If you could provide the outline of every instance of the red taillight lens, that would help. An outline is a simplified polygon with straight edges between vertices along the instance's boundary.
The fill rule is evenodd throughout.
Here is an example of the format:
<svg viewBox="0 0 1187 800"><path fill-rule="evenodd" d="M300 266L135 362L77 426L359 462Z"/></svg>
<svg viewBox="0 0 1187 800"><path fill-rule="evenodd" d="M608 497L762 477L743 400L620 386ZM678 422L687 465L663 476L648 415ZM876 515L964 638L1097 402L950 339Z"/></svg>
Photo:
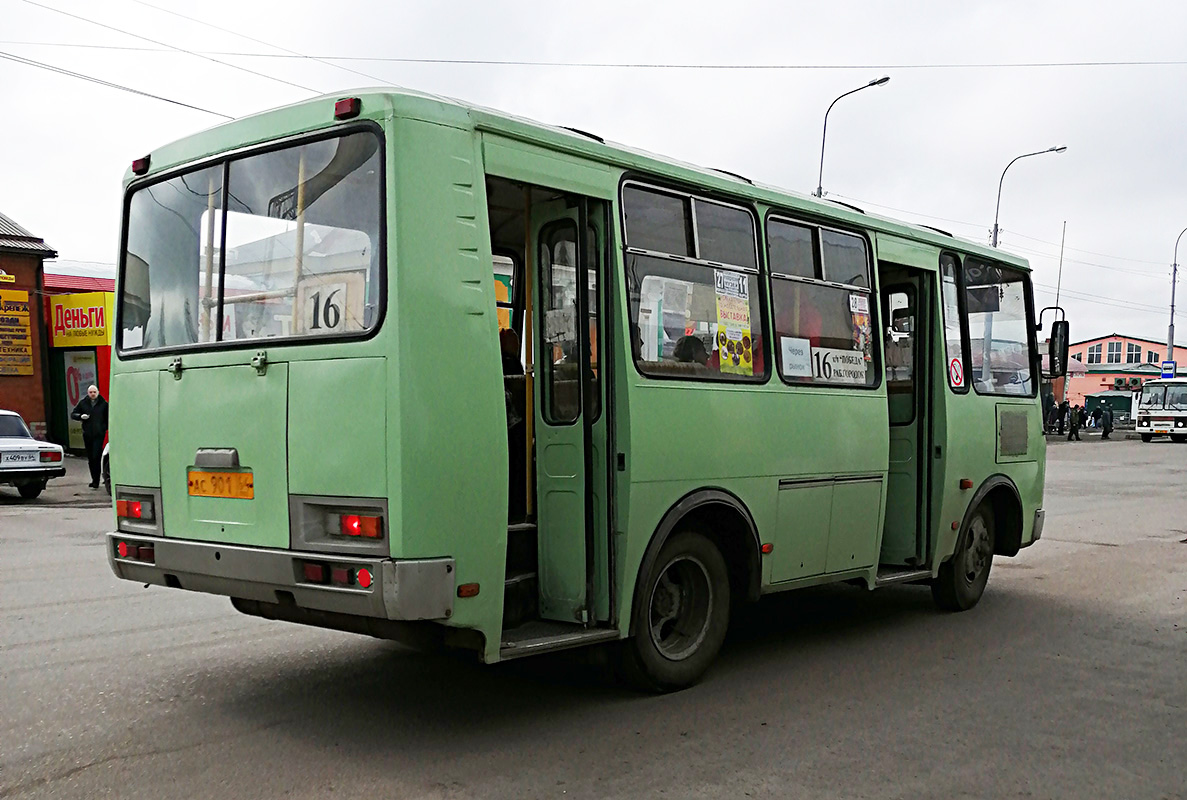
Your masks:
<svg viewBox="0 0 1187 800"><path fill-rule="evenodd" d="M154 520L153 505L152 500L136 500L125 498L116 500L116 512L118 518L141 520L146 522L150 522Z"/></svg>
<svg viewBox="0 0 1187 800"><path fill-rule="evenodd" d="M356 514L342 514L340 518L340 532L342 536L376 538L382 538L383 524L382 517Z"/></svg>
<svg viewBox="0 0 1187 800"><path fill-rule="evenodd" d="M476 583L469 583L465 584L462 584L457 587L457 596L460 598L468 598L478 596L480 589L480 584Z"/></svg>
<svg viewBox="0 0 1187 800"><path fill-rule="evenodd" d="M129 553L129 548L126 542L119 542L117 546L117 551L118 555L122 558L128 557Z"/></svg>
<svg viewBox="0 0 1187 800"><path fill-rule="evenodd" d="M132 164L132 171L137 175L145 174L149 169L151 156L147 156L134 160Z"/></svg>
<svg viewBox="0 0 1187 800"><path fill-rule="evenodd" d="M55 451L42 451L40 454L40 461L43 463L52 463L61 462L62 458L62 453Z"/></svg>
<svg viewBox="0 0 1187 800"><path fill-rule="evenodd" d="M362 568L357 571L356 577L358 584L364 588L369 588L372 583L372 574L367 568Z"/></svg>
<svg viewBox="0 0 1187 800"><path fill-rule="evenodd" d="M327 582L327 571L324 565L310 562L305 562L303 566L303 573L306 581L314 583L323 583Z"/></svg>
<svg viewBox="0 0 1187 800"><path fill-rule="evenodd" d="M335 119L342 120L349 119L358 116L361 111L361 100L358 98L344 98L335 102L334 113Z"/></svg>
<svg viewBox="0 0 1187 800"><path fill-rule="evenodd" d="M345 567L331 567L331 582L335 584L344 585L349 585L353 584L353 571Z"/></svg>

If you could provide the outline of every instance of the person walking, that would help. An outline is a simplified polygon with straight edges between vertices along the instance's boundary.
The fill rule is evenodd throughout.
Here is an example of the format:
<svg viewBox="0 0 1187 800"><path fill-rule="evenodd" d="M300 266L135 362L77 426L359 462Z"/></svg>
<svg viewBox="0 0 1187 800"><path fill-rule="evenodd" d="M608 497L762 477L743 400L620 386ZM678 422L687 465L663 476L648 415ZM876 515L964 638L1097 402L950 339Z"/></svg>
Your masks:
<svg viewBox="0 0 1187 800"><path fill-rule="evenodd" d="M1068 425L1069 425L1067 437L1067 441L1081 441L1079 433L1081 418L1081 410L1078 405L1071 408L1068 415Z"/></svg>
<svg viewBox="0 0 1187 800"><path fill-rule="evenodd" d="M1103 407L1101 415L1101 423L1103 430L1101 438L1104 440L1109 439L1113 429L1113 413L1111 407L1107 405Z"/></svg>
<svg viewBox="0 0 1187 800"><path fill-rule="evenodd" d="M1099 428L1101 427L1102 413L1102 406L1100 405L1094 408L1090 415L1091 422L1093 427Z"/></svg>
<svg viewBox="0 0 1187 800"><path fill-rule="evenodd" d="M1065 431L1065 425L1067 424L1070 411L1069 403L1065 398L1060 405L1057 419L1058 425L1057 434L1062 436Z"/></svg>
<svg viewBox="0 0 1187 800"><path fill-rule="evenodd" d="M97 386L92 385L87 388L87 395L76 405L71 414L71 418L82 422L84 445L87 455L91 477L90 488L95 489L99 487L100 481L102 454L105 438L108 428L108 402L100 395Z"/></svg>

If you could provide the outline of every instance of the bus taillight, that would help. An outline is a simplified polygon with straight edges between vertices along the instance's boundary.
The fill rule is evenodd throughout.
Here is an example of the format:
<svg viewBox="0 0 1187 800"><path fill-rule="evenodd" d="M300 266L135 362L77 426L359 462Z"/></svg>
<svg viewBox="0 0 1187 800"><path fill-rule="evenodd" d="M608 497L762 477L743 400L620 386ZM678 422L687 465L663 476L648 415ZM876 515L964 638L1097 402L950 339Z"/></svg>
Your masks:
<svg viewBox="0 0 1187 800"><path fill-rule="evenodd" d="M383 524L382 517L376 516L352 514L343 514L340 518L340 531L341 535L353 537L361 537L377 539L382 537Z"/></svg>

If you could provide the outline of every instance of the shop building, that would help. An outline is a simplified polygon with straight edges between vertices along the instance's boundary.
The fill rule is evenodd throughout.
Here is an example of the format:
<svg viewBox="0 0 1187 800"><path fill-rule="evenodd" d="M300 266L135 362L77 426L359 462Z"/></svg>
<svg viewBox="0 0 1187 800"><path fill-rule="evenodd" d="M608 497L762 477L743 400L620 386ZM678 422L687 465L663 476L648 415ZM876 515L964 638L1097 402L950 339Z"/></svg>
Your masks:
<svg viewBox="0 0 1187 800"><path fill-rule="evenodd" d="M1166 359L1167 343L1114 333L1105 336L1073 343L1069 349L1070 357L1082 363L1085 368L1085 373L1067 376L1066 398L1072 405L1084 405L1086 397L1113 390L1137 391L1145 380L1160 377L1162 362ZM1180 375L1187 374L1187 346L1175 345L1174 358Z"/></svg>
<svg viewBox="0 0 1187 800"><path fill-rule="evenodd" d="M71 449L81 450L83 446L81 424L69 418L70 412L85 394L88 386L95 384L103 397L108 397L114 317L114 266L89 262L57 261L45 264L44 316L49 343L48 356L48 439Z"/></svg>
<svg viewBox="0 0 1187 800"><path fill-rule="evenodd" d="M0 212L0 408L19 412L37 438L47 438L48 408L48 338L40 301L44 291L44 260L56 257L57 253L40 238L25 229L9 217Z"/></svg>

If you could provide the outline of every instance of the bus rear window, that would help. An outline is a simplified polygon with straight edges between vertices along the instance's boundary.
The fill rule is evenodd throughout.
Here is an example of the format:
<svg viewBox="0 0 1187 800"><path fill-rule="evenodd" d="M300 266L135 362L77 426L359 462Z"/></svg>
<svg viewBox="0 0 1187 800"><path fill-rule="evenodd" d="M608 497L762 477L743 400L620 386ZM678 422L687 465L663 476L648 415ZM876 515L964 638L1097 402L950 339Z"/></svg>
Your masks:
<svg viewBox="0 0 1187 800"><path fill-rule="evenodd" d="M120 313L121 351L137 351L251 340L361 333L375 326L380 306L382 180L380 139L365 131L245 156L134 189L128 202Z"/></svg>

